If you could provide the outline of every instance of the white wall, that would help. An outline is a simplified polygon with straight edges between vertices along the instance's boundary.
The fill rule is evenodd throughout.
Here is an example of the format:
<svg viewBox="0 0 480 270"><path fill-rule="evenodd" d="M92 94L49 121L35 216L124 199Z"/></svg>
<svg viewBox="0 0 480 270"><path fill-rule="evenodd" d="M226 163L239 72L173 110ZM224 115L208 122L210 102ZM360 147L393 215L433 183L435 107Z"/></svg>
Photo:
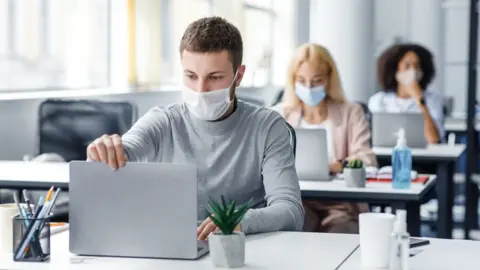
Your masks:
<svg viewBox="0 0 480 270"><path fill-rule="evenodd" d="M469 0L449 0L445 6L446 12L445 60L446 64L445 68L445 95L454 96L454 111L466 113L467 81L468 48L469 24ZM480 100L480 79L477 79L477 100ZM478 64L480 61L477 61L477 71L480 66ZM479 43L479 51L480 49L480 41Z"/></svg>
<svg viewBox="0 0 480 270"><path fill-rule="evenodd" d="M311 2L310 19L310 40L326 47L330 52L336 63L340 77L343 90L347 99L353 102L360 101L366 103L371 95L375 93L374 73L375 69L374 60L374 13L375 9L373 0L364 0L360 1L356 0L315 0Z"/></svg>

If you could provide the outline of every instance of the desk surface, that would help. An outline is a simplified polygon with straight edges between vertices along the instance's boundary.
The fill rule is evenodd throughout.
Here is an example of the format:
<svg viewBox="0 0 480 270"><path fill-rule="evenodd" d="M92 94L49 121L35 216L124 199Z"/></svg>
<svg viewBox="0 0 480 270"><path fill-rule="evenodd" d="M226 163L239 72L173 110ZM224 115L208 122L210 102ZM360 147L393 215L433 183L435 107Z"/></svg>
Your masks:
<svg viewBox="0 0 480 270"><path fill-rule="evenodd" d="M53 185L63 188L68 187L69 177L69 163L32 162L14 161L0 161L0 187L5 188L48 188Z"/></svg>
<svg viewBox="0 0 480 270"><path fill-rule="evenodd" d="M412 249L410 254L415 254L409 261L409 270L423 270L427 269L438 270L455 270L459 269L466 270L475 270L479 269L480 259L478 252L480 249L480 242L476 241L462 240L428 239L432 242L428 245ZM361 262L360 251L358 248L345 262L338 270L361 270ZM354 237L359 237L355 235Z"/></svg>
<svg viewBox="0 0 480 270"><path fill-rule="evenodd" d="M390 183L368 183L366 188L347 188L343 180L336 180L325 182L300 181L301 191L307 195L332 198L355 199L359 200L373 198L379 199L384 198L391 199L393 194L398 200L416 200L422 196L435 182L435 176L432 176L426 184L413 184L411 189L405 190L396 190L392 188ZM44 163L13 161L0 161L0 187L5 188L49 188L53 185L63 188L68 188L69 178L69 163Z"/></svg>
<svg viewBox="0 0 480 270"><path fill-rule="evenodd" d="M467 130L466 118L452 118L450 117L445 119L444 129L448 132L466 132ZM480 132L480 121L478 118L475 123L475 129Z"/></svg>
<svg viewBox="0 0 480 270"><path fill-rule="evenodd" d="M279 232L275 233L247 236L245 265L244 269L270 269L274 270L291 269L310 269L314 270L321 269L336 269L344 260L358 245L358 238L348 235L290 232ZM85 257L73 255L68 252L69 241L68 236L68 230L53 236L51 244L51 261L47 263L23 263L13 262L11 253L0 255L1 269L53 269L57 270L76 269L100 270L109 269L169 269L173 270L182 269L216 269L212 266L209 254L198 260L188 261L176 260L116 258L106 257Z"/></svg>
<svg viewBox="0 0 480 270"><path fill-rule="evenodd" d="M327 182L313 181L300 181L300 185L302 192L302 196L309 197L316 197L334 199L357 200L366 201L386 199L390 201L395 200L409 201L414 200L421 200L426 193L433 187L436 181L436 175L431 175L426 183L412 183L411 189L393 189L391 183L379 182L368 182L365 188L354 188L346 187L343 179L335 180Z"/></svg>
<svg viewBox="0 0 480 270"><path fill-rule="evenodd" d="M461 144L456 144L452 146L445 144L433 144L428 146L425 148L412 148L412 157L415 159L420 159L424 158L426 159L449 160L454 160L458 159L461 154L465 151L467 145ZM376 155L380 157L390 157L392 153L393 148L389 147L373 147L373 150Z"/></svg>

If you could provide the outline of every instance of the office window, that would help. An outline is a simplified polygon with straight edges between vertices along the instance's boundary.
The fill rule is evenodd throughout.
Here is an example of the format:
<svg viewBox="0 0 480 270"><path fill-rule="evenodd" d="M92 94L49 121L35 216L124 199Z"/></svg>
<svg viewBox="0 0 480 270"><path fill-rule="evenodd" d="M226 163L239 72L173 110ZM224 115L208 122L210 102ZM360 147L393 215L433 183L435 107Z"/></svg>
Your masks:
<svg viewBox="0 0 480 270"><path fill-rule="evenodd" d="M163 57L161 75L161 80L163 84L177 84L182 83L182 76L183 72L181 67L180 56L178 50L181 38L188 25L195 20L200 18L213 15L212 14L211 0L170 0L170 10L166 10L171 13L170 20L166 26L161 29L165 29L167 27L172 30L162 36L162 40L167 40L169 46L168 47L167 56L164 52Z"/></svg>
<svg viewBox="0 0 480 270"><path fill-rule="evenodd" d="M294 25L295 0L228 0L159 0L161 18L160 22L155 21L148 17L144 18L144 23L161 23L161 37L161 56L158 81L163 85L182 85L182 71L180 58L178 50L180 40L188 24L202 17L214 15L224 17L240 29L244 42L244 60L247 70L241 86L248 87L262 87L266 85L283 85L287 66L289 60L295 44ZM155 85L152 77L147 77L151 81L140 80L142 85ZM137 57L144 62L153 61L150 54L143 57ZM137 42L137 50L143 50ZM137 66L137 70L141 70L143 66ZM145 65L138 61L136 65Z"/></svg>
<svg viewBox="0 0 480 270"><path fill-rule="evenodd" d="M247 66L247 71L242 85L247 87L251 86L256 87L262 87L268 85L284 85L288 62L293 52L295 43L294 24L295 0L282 0L278 1L266 0L244 0L245 5L244 14L244 29L243 34L245 46L245 57L244 61Z"/></svg>
<svg viewBox="0 0 480 270"><path fill-rule="evenodd" d="M250 5L254 7L262 8L267 9L271 9L272 7L272 2L275 2L271 0L243 0L246 5ZM277 0L277 2L281 2L285 0Z"/></svg>
<svg viewBox="0 0 480 270"><path fill-rule="evenodd" d="M271 68L272 70L271 84L275 86L284 86L286 81L286 76L289 63L296 49L296 27L295 23L296 19L295 10L296 10L297 0L284 0L280 1L274 1L273 9L274 9L276 15L273 28L273 44Z"/></svg>
<svg viewBox="0 0 480 270"><path fill-rule="evenodd" d="M248 8L246 8L244 12L244 25L245 25L243 33L244 45L244 62L247 68L242 85L247 86L263 86L269 84L271 80L271 61L273 46L273 25L274 17L268 12L263 10Z"/></svg>
<svg viewBox="0 0 480 270"><path fill-rule="evenodd" d="M109 80L109 46L109 0L1 0L0 5L0 91L13 91L59 89L72 89L102 87L108 86Z"/></svg>

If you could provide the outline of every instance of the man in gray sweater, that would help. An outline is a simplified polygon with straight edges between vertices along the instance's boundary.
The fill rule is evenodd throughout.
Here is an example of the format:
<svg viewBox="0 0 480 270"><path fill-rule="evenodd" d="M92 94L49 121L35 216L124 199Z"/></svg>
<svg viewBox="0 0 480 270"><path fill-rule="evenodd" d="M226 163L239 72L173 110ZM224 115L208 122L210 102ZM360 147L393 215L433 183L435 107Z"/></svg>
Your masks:
<svg viewBox="0 0 480 270"><path fill-rule="evenodd" d="M196 163L198 172L199 218L205 221L198 227L198 238L204 240L217 229L210 219L205 217L205 209L208 205L208 198L219 199L222 194L226 199L235 200L240 204L252 199L253 208L246 213L237 230L242 231L247 234L285 230L301 230L304 222L304 212L301 201L299 184L294 165L294 158L286 123L276 112L240 101L235 96L235 89L240 84L246 68L242 64L243 44L239 29L220 17L210 17L196 20L188 26L182 38L180 48L181 61L184 73L183 82L185 86L183 90L184 103L163 107L155 107L144 116L122 137L118 135L104 135L93 142L87 149L88 160L103 162L115 169L124 166L126 161L133 162L147 161L152 162Z"/></svg>

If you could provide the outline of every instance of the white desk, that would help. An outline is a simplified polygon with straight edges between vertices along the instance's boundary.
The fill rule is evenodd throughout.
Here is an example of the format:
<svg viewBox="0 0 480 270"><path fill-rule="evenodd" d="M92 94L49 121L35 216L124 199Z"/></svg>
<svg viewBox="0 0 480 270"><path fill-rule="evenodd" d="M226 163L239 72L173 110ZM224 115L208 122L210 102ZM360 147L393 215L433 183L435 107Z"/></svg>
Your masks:
<svg viewBox="0 0 480 270"><path fill-rule="evenodd" d="M32 162L14 161L0 161L0 188L23 189L23 188L30 189L48 189L53 185L61 188L65 190L68 189L69 175L69 163Z"/></svg>
<svg viewBox="0 0 480 270"><path fill-rule="evenodd" d="M358 239L349 235L288 232L279 232L275 233L247 236L245 267L240 269L264 269L279 270L286 269L311 270L325 269L332 270L338 267L358 245ZM11 254L0 255L0 269L35 269L42 270L47 269L54 270L82 269L95 270L114 269L118 270L127 269L167 269L172 270L213 269L209 255L195 261L141 259L98 257L84 257L73 255L68 252L68 230L52 237L51 248L51 261L44 263L25 263L13 262Z"/></svg>
<svg viewBox="0 0 480 270"><path fill-rule="evenodd" d="M453 178L455 170L455 164L458 159L465 150L466 146L462 144L457 144L452 146L445 144L435 144L422 149L418 148L412 149L413 166L424 165L435 166L436 168L437 181L436 186L436 194L439 202L437 224L437 237L442 238L452 238L452 233L453 225L452 210L454 202L454 183ZM391 164L391 158L392 148L376 147L372 147L379 161L387 164Z"/></svg>
<svg viewBox="0 0 480 270"><path fill-rule="evenodd" d="M415 254L409 261L410 270L475 270L479 269L480 261L480 256L477 254L480 249L480 242L476 241L460 240L429 239L431 243L428 245L412 249L410 254ZM361 270L361 262L360 251L358 248L341 266L338 270Z"/></svg>
<svg viewBox="0 0 480 270"><path fill-rule="evenodd" d="M428 146L425 148L412 148L412 156L413 160L428 160L432 161L445 160L457 160L460 155L465 151L467 145L461 144L457 144L452 146L445 144L433 144ZM393 148L389 147L372 147L373 150L377 157L391 157L392 152Z"/></svg>
<svg viewBox="0 0 480 270"><path fill-rule="evenodd" d="M365 188L347 188L343 180L334 180L329 182L311 181L300 181L300 186L302 194L302 198L318 200L329 200L374 203L388 204L395 209L403 209L407 210L407 218L408 230L411 235L420 236L420 205L427 192L435 186L436 180L436 175L431 175L425 184L421 183L413 183L410 189L403 190L393 189L391 183L379 182L368 182Z"/></svg>
<svg viewBox="0 0 480 270"><path fill-rule="evenodd" d="M435 185L436 179L436 175L431 175L426 183L412 183L411 189L393 189L391 182L367 182L366 187L364 188L360 188L346 187L344 179L336 179L332 181L300 181L300 187L302 191L302 196L313 198L348 200L357 200L361 201L368 200L390 200L392 199L406 201L410 201L421 200L426 193Z"/></svg>
<svg viewBox="0 0 480 270"><path fill-rule="evenodd" d="M445 119L444 128L447 133L449 132L460 133L465 133L467 130L466 118L457 118L449 117ZM476 119L475 124L475 130L478 131L480 130L480 119Z"/></svg>

